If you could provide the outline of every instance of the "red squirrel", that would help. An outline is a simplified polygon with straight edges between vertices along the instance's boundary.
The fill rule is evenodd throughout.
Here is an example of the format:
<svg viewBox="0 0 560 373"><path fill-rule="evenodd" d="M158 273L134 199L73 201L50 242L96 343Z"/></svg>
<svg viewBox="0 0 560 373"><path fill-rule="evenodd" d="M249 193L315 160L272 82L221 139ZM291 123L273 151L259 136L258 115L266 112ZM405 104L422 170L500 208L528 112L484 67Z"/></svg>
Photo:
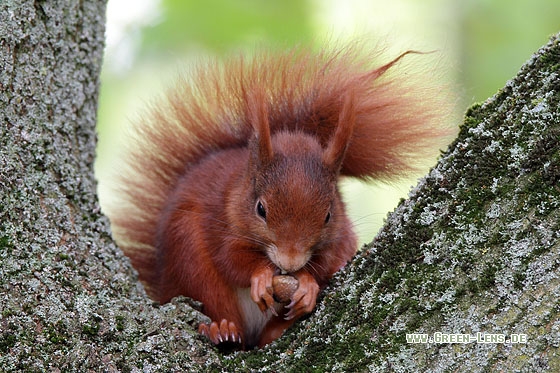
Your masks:
<svg viewBox="0 0 560 373"><path fill-rule="evenodd" d="M338 190L338 181L344 176L362 179L391 179L414 169L416 159L434 146L444 134L437 122L438 116L430 97L404 73L387 74L409 51L384 64L373 67L369 55L352 46L336 50L313 52L302 48L280 53L262 53L250 58L236 57L222 64L210 63L203 66L169 93L164 100L152 108L151 114L132 129L133 144L125 150L115 189L118 203L107 209L117 243L130 258L150 296L163 304L179 294L201 301L204 313L213 321L199 326L199 331L214 343L235 342L245 349L262 346L276 339L296 320L314 309L318 295L336 272L352 259L357 250L357 239ZM300 282L288 305L275 302L272 286L273 276L288 273Z"/></svg>

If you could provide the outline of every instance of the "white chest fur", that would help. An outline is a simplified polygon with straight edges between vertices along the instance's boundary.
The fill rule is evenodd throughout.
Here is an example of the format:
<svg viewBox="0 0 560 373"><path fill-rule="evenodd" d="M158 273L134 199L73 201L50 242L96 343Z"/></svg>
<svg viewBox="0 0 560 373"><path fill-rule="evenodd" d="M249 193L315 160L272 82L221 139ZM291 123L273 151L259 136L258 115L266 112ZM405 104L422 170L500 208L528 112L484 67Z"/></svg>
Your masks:
<svg viewBox="0 0 560 373"><path fill-rule="evenodd" d="M239 307L244 317L245 331L245 345L254 345L258 344L262 332L264 328L273 315L271 309L264 312L261 311L256 303L251 299L250 292L250 288L238 288L237 291ZM276 312L280 311L282 305L275 303Z"/></svg>

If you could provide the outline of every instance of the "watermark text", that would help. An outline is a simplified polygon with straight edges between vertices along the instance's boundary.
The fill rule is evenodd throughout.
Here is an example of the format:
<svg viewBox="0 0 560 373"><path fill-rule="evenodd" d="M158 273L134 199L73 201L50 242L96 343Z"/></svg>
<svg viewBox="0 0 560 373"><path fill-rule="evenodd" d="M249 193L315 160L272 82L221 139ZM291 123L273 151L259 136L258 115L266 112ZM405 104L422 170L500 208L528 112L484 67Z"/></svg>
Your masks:
<svg viewBox="0 0 560 373"><path fill-rule="evenodd" d="M425 344L429 343L444 344L451 344L456 343L460 344L473 343L488 343L501 344L505 343L520 344L524 344L528 342L527 334L511 334L508 336L504 335L506 334L477 332L476 334L464 334L450 333L437 332L430 334L416 333L406 334L407 343L418 343Z"/></svg>

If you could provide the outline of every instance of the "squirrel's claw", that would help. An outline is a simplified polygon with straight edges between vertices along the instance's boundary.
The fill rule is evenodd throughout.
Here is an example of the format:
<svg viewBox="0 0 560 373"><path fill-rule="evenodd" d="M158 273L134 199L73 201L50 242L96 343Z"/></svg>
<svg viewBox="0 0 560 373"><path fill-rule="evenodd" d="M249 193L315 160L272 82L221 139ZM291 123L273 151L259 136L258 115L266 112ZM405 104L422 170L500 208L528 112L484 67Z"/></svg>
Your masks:
<svg viewBox="0 0 560 373"><path fill-rule="evenodd" d="M306 271L295 272L294 276L299 280L299 286L291 298L291 303L285 307L290 311L284 315L285 320L290 320L294 318L298 318L312 311L315 307L318 294L320 290L319 286L313 276Z"/></svg>
<svg viewBox="0 0 560 373"><path fill-rule="evenodd" d="M254 272L251 278L251 299L258 305L259 309L263 312L271 310L273 315L278 316L274 306L273 289L272 280L274 273L272 269L268 267L265 267Z"/></svg>
<svg viewBox="0 0 560 373"><path fill-rule="evenodd" d="M234 323L223 318L219 324L215 321L209 324L200 323L198 330L200 334L205 336L210 339L213 343L217 345L221 343L228 342L237 343L242 344L242 339L241 334L235 323Z"/></svg>

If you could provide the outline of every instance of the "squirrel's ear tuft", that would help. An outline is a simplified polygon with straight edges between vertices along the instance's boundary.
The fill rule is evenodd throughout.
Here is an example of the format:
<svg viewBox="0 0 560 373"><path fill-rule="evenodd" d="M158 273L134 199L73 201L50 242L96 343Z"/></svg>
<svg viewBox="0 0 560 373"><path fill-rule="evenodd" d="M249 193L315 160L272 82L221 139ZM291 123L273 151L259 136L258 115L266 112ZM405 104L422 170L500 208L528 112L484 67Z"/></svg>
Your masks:
<svg viewBox="0 0 560 373"><path fill-rule="evenodd" d="M249 147L251 154L251 162L259 168L271 162L274 154L273 153L270 130L269 119L268 104L264 93L262 89L257 88L250 91L246 96L246 100L247 116L254 130L254 134L253 138L250 142Z"/></svg>
<svg viewBox="0 0 560 373"><path fill-rule="evenodd" d="M343 97L343 101L334 135L331 138L323 154L323 161L325 165L335 172L339 172L344 159L345 154L351 139L354 127L356 114L356 110L352 93L348 93Z"/></svg>

